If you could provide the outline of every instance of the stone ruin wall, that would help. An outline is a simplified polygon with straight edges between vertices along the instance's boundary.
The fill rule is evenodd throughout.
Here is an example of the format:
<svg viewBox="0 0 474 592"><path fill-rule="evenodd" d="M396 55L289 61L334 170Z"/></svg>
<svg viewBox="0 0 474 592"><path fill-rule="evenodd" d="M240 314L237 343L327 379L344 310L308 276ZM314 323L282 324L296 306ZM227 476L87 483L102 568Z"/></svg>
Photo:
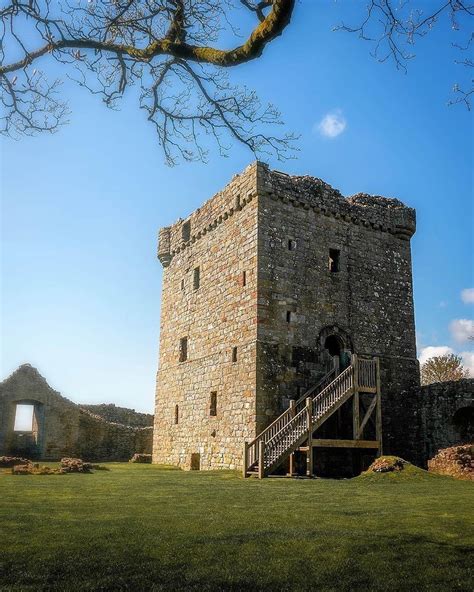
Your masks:
<svg viewBox="0 0 474 592"><path fill-rule="evenodd" d="M109 422L116 423L133 427L153 427L154 416L151 414L138 412L132 409L121 407L114 404L95 404L87 405L81 404L81 408L88 411L93 414L96 415Z"/></svg>
<svg viewBox="0 0 474 592"><path fill-rule="evenodd" d="M256 269L257 201L255 197L256 165L252 165L241 175L234 177L230 184L187 218L160 231L158 255L163 265L163 280L160 337L160 361L157 379L153 461L189 468L240 468L242 461L243 440L255 437L256 333L257 280ZM180 338L188 337L187 361L179 362ZM216 416L210 414L211 393L217 393ZM194 270L199 266L199 288L194 290ZM183 228L188 222L190 226L189 238L183 236ZM233 347L237 347L237 361L232 361Z"/></svg>
<svg viewBox="0 0 474 592"><path fill-rule="evenodd" d="M392 429L394 434L394 453L418 465L426 468L428 460L434 457L439 450L460 444L474 443L474 379L464 379L459 381L436 383L411 389L401 393L395 400L397 421L393 421Z"/></svg>
<svg viewBox="0 0 474 592"><path fill-rule="evenodd" d="M110 422L84 409L65 398L51 388L37 370L29 365L23 365L8 378L0 384L0 455L14 455L53 461L65 456L79 457L87 461L128 461L135 452L151 453L153 427L138 428ZM16 403L28 403L34 403L38 429L36 435L14 432Z"/></svg>

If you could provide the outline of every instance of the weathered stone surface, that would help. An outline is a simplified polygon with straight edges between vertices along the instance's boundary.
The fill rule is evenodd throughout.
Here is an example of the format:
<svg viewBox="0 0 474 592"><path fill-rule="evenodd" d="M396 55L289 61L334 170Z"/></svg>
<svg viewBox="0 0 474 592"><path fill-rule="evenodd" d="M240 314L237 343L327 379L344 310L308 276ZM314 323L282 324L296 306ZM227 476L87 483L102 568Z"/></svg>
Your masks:
<svg viewBox="0 0 474 592"><path fill-rule="evenodd" d="M346 363L351 352L366 356L378 356L381 361L384 435L390 453L393 422L404 421L393 402L402 390L419 385L419 370L416 355L411 268L410 238L415 230L415 212L397 200L360 194L347 199L323 181L309 177L291 177L256 162L232 180L228 186L183 221L159 230L158 256L164 267L162 300L159 371L157 377L154 448L154 462L176 464L185 468L241 468L243 441L251 439L288 406L289 399L298 397L323 376L333 362L327 340L332 337L338 342L340 363ZM180 339L187 337L187 359L180 358ZM217 413L211 413L213 396L217 396ZM194 270L199 266L199 283L196 288Z"/></svg>
<svg viewBox="0 0 474 592"><path fill-rule="evenodd" d="M87 405L81 404L80 407L109 422L116 423L133 427L153 427L153 415L151 414L137 412L135 410L117 406L114 404L101 404Z"/></svg>
<svg viewBox="0 0 474 592"><path fill-rule="evenodd" d="M66 456L80 457L89 460L127 460L136 452L151 453L153 427L138 428L110 422L80 407L53 390L35 368L26 363L0 384L0 454L21 456L46 460L57 460ZM14 432L16 404L34 404L35 410L32 432Z"/></svg>
<svg viewBox="0 0 474 592"><path fill-rule="evenodd" d="M89 473L92 471L93 467L92 463L86 462L79 458L70 458L66 457L61 459L60 464L60 471L63 473Z"/></svg>
<svg viewBox="0 0 474 592"><path fill-rule="evenodd" d="M402 393L392 401L393 416L386 417L391 427L390 433L391 437L390 444L395 453L420 466L426 467L428 459L432 458L439 450L459 444L471 444L474 440L474 379L464 379L459 381L436 383L412 389Z"/></svg>
<svg viewBox="0 0 474 592"><path fill-rule="evenodd" d="M439 450L435 457L428 461L428 471L439 474L448 475L456 478L468 480L474 480L474 443L469 445L457 446Z"/></svg>

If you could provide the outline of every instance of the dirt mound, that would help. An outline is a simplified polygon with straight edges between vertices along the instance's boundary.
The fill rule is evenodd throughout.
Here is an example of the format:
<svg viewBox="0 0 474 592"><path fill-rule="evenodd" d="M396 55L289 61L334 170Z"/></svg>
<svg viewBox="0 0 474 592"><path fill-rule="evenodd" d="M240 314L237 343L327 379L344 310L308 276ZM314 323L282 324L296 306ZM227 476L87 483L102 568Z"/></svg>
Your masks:
<svg viewBox="0 0 474 592"><path fill-rule="evenodd" d="M370 482L377 482L385 479L396 481L408 479L412 479L435 478L435 476L403 459L395 456L381 456L374 461L366 471L356 478L366 480Z"/></svg>
<svg viewBox="0 0 474 592"><path fill-rule="evenodd" d="M428 461L428 471L434 473L444 475L448 475L459 479L470 480L474 480L474 444L466 444L439 450L435 457Z"/></svg>

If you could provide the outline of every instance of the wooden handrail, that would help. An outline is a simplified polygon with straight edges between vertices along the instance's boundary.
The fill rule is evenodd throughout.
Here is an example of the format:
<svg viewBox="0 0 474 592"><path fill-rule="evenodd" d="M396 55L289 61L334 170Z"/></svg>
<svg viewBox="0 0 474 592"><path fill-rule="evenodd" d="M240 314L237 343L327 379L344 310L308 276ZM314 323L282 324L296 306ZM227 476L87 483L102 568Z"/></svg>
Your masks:
<svg viewBox="0 0 474 592"><path fill-rule="evenodd" d="M350 392L359 391L371 392L377 388L380 380L377 359L366 359L353 355L350 366L320 389L335 373L335 369L330 372L316 385L307 391L299 400L294 403L252 441L244 445L244 475L248 468L257 464L259 475L264 476L266 471L280 462L287 453L304 437L308 437L313 428L313 424L329 413L336 404ZM312 417L308 420L308 409Z"/></svg>
<svg viewBox="0 0 474 592"><path fill-rule="evenodd" d="M328 382L334 375L336 371L334 368L329 372L315 385L305 392L303 396L298 399L295 403L286 410L268 426L254 439L247 443L245 450L244 464L244 472L251 466L258 461L259 449L259 442L262 440L267 443L275 434L279 433L295 414L299 412L304 406L306 399Z"/></svg>
<svg viewBox="0 0 474 592"><path fill-rule="evenodd" d="M302 436L309 433L307 432L313 428L308 427L308 404L305 400L305 406L275 434L266 442L263 441L263 451L264 465L266 469L276 462L281 455L285 453L287 449L294 445L297 440ZM312 397L307 398L307 401L312 401L310 406L312 417L311 426L314 421L318 419L339 399L353 386L354 365L351 365L340 374L327 386L319 393Z"/></svg>

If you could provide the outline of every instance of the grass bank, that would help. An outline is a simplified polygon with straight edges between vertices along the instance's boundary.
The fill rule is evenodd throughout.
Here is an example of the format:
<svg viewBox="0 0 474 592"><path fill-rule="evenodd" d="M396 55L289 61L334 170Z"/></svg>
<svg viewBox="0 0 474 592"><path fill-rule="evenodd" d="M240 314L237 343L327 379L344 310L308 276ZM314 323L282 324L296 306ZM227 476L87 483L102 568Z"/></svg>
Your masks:
<svg viewBox="0 0 474 592"><path fill-rule="evenodd" d="M71 590L195 591L242 590L339 592L370 591L471 591L473 587L472 561L473 541L473 484L419 472L396 475L379 475L339 481L329 480L243 479L231 472L183 472L152 465L109 464L110 471L83 475L20 476L0 475L0 591L32 590L36 591Z"/></svg>

